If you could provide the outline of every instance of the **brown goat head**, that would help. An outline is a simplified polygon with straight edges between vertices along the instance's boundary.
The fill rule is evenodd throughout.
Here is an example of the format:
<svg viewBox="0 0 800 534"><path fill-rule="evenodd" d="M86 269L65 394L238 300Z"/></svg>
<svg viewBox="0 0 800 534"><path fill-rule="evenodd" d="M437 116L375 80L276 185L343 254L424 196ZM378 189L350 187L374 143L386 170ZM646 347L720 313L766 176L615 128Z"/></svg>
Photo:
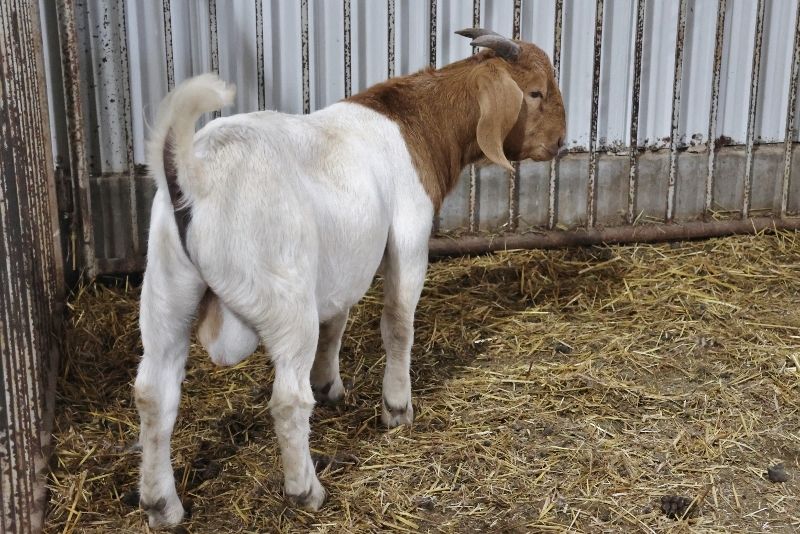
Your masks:
<svg viewBox="0 0 800 534"><path fill-rule="evenodd" d="M476 139L481 150L488 159L508 169L512 169L509 160L531 159L543 162L554 158L563 146L566 126L565 112L561 94L554 76L554 70L546 54L534 44L508 39L486 29L466 29L455 33L472 38L471 45L486 48L474 56L473 60L477 63L472 70L471 77L478 96L480 115L477 126Z"/></svg>

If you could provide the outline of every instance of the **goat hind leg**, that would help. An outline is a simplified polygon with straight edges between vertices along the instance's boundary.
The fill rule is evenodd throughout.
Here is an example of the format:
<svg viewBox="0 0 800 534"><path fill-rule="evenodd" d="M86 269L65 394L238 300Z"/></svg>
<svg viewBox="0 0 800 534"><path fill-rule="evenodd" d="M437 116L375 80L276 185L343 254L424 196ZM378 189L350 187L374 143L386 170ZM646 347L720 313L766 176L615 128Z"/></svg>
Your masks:
<svg viewBox="0 0 800 534"><path fill-rule="evenodd" d="M314 404L314 399L310 379L319 330L318 318L314 304L306 299L298 299L290 308L274 314L272 320L260 328L275 369L275 377L269 406L274 422L274 426L280 449L284 473L284 493L293 504L312 511L318 510L325 501L326 492L317 478L309 447L310 417Z"/></svg>
<svg viewBox="0 0 800 534"><path fill-rule="evenodd" d="M348 318L348 310L337 315L319 326L319 339L313 366L311 372L311 384L315 398L318 402L331 405L339 402L343 399L345 392L339 370L339 353L341 346L341 342Z"/></svg>
<svg viewBox="0 0 800 534"><path fill-rule="evenodd" d="M144 349L144 354L139 365L134 387L136 404L140 415L140 444L142 448L140 476L140 505L147 513L150 526L154 528L175 525L181 521L184 511L176 490L170 458L170 440L178 409L182 381L185 373L184 367L188 351L191 322L205 285L188 262L183 262L171 255L164 261L155 250L149 259L141 299L140 324Z"/></svg>

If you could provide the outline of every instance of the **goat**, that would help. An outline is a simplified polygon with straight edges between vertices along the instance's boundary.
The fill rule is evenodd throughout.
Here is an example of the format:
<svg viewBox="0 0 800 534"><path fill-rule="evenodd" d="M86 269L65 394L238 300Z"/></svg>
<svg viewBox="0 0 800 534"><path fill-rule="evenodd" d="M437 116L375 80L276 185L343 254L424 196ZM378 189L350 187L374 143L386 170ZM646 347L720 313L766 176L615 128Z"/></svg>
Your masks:
<svg viewBox="0 0 800 534"><path fill-rule="evenodd" d="M176 525L185 513L176 491L170 457L170 440L177 413L192 323L199 306L199 338L216 364L233 365L264 344L274 365L275 377L269 404L282 457L285 496L294 504L315 512L327 496L316 475L309 449L309 418L315 402L337 402L346 393L339 374L338 352L350 308L362 298L380 267L385 279L381 332L387 359L383 380L382 421L389 428L413 422L409 366L414 314L426 274L428 241L433 216L467 164L487 159L511 171L510 160L550 160L560 151L565 133L565 112L550 62L541 48L485 30L473 29L458 31L483 50L473 56L447 66L389 80L305 117L262 111L215 119L195 134L194 125L201 114L232 104L234 89L212 74L200 75L181 84L161 103L148 148L148 165L157 184L150 225L147 265L141 296L140 324L144 350L133 389L141 421L140 501L152 527Z"/></svg>

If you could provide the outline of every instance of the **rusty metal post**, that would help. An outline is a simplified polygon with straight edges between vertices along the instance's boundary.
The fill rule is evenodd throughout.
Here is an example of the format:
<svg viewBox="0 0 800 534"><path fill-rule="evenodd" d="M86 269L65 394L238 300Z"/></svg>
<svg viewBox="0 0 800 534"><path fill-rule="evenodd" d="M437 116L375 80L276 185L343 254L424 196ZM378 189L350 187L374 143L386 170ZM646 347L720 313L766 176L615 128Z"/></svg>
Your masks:
<svg viewBox="0 0 800 534"><path fill-rule="evenodd" d="M166 62L167 83L168 91L170 91L174 88L175 84L174 57L172 28L171 9L171 0L162 0L162 4L164 31L165 54Z"/></svg>
<svg viewBox="0 0 800 534"><path fill-rule="evenodd" d="M473 163L469 168L469 196L468 200L469 220L469 230L472 234L478 232L480 225L480 180L476 170L476 167ZM480 27L480 22L481 4L480 0L473 0L472 26L476 28ZM472 46L472 54L476 53L477 47Z"/></svg>
<svg viewBox="0 0 800 534"><path fill-rule="evenodd" d="M631 109L629 155L630 169L629 173L628 208L626 220L627 224L633 224L636 219L638 175L638 138L639 116L639 106L641 94L641 69L643 45L644 22L646 10L646 0L638 0L637 4L636 31L634 50L634 72L633 85L631 93Z"/></svg>
<svg viewBox="0 0 800 534"><path fill-rule="evenodd" d="M753 159L753 150L755 130L755 119L758 102L758 91L760 79L760 71L763 36L763 27L765 8L765 0L758 0L757 15L755 26L754 48L753 53L750 95L748 111L748 120L746 144L746 152L742 215L743 220L748 218L751 205L751 199Z"/></svg>
<svg viewBox="0 0 800 534"><path fill-rule="evenodd" d="M508 220L507 229L512 232L517 230L519 222L520 181L520 162L513 162L513 168L514 170L509 177L509 199ZM512 39L519 39L521 30L521 0L514 0L513 9L513 14Z"/></svg>
<svg viewBox="0 0 800 534"><path fill-rule="evenodd" d="M395 76L395 10L395 0L387 0L387 73L389 79Z"/></svg>
<svg viewBox="0 0 800 534"><path fill-rule="evenodd" d="M678 144L679 145L678 133L680 121L680 108L683 74L683 56L687 11L687 0L680 0L678 22L676 35L675 56L672 101L672 111L670 141L670 157L665 222L670 223L674 220L676 197L677 165Z"/></svg>
<svg viewBox="0 0 800 534"><path fill-rule="evenodd" d="M548 209L548 219L547 228L551 230L555 228L558 214L558 206L559 158L555 158L551 163L550 167ZM560 85L560 71L561 55L563 20L563 0L556 0L555 6L554 37L553 54L552 61L554 68L554 75L556 83Z"/></svg>
<svg viewBox="0 0 800 534"><path fill-rule="evenodd" d="M0 273L0 424L0 532L32 533L41 530L45 500L44 476L40 471L46 464L54 396L50 379L56 371L57 331L63 293L63 274L58 233L58 215L49 128L38 1L33 0L5 0L0 5L0 256L4 260Z"/></svg>
<svg viewBox="0 0 800 534"><path fill-rule="evenodd" d="M435 69L437 65L437 0L429 0L429 66ZM432 229L432 233L435 234L439 231L441 223L441 218L439 213L435 213L433 218Z"/></svg>
<svg viewBox="0 0 800 534"><path fill-rule="evenodd" d="M73 206L79 207L79 216L73 217L70 239L71 257L74 271L80 264L89 280L97 274L97 266L88 165L86 153L87 132L84 117L81 70L78 52L76 25L76 7L73 0L58 0L57 5L58 27L61 56L63 87L65 98L68 143L69 147L69 172L72 182Z"/></svg>
<svg viewBox="0 0 800 534"><path fill-rule="evenodd" d="M794 45L792 67L789 83L789 90L786 119L784 150L784 168L782 186L781 206L780 213L781 218L786 217L788 209L788 202L790 187L792 163L792 157L794 141L794 125L797 100L798 74L800 71L800 2L798 5L795 20Z"/></svg>
<svg viewBox="0 0 800 534"><path fill-rule="evenodd" d="M262 0L255 0L256 45L257 75L258 91L258 107L259 111L265 110L266 106L264 53L263 12L263 4Z"/></svg>
<svg viewBox="0 0 800 534"><path fill-rule="evenodd" d="M719 0L716 25L716 33L712 80L712 89L707 146L708 146L708 170L706 184L704 218L710 219L713 206L713 194L716 148L716 138L721 66L724 38L724 28L726 12L726 0Z"/></svg>
<svg viewBox="0 0 800 534"><path fill-rule="evenodd" d="M209 24L210 50L210 67L212 72L219 74L219 52L218 31L217 8L217 0L208 0ZM221 116L220 110L216 110L212 112L212 117L215 119Z"/></svg>
<svg viewBox="0 0 800 534"><path fill-rule="evenodd" d="M301 9L301 56L302 82L303 114L310 114L310 81L309 34L309 25L308 0L301 0L300 11Z"/></svg>
<svg viewBox="0 0 800 534"><path fill-rule="evenodd" d="M345 98L351 97L352 92L352 50L351 27L351 5L350 0L343 0L343 18L344 48L344 84Z"/></svg>
<svg viewBox="0 0 800 534"><path fill-rule="evenodd" d="M599 100L599 94L602 48L603 18L604 0L596 0L594 43L594 53L592 83L592 93L589 150L589 170L587 194L587 227L591 228L595 226L597 207L597 189L596 185L597 171L597 143Z"/></svg>

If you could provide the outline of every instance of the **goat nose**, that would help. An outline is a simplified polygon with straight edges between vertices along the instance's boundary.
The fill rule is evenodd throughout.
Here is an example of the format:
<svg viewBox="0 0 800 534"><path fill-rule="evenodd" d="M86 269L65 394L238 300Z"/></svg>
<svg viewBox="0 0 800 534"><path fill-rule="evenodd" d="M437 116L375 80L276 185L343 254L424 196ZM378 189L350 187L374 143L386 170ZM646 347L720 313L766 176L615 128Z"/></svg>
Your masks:
<svg viewBox="0 0 800 534"><path fill-rule="evenodd" d="M563 147L564 145L563 137L559 137L557 145L559 149Z"/></svg>

